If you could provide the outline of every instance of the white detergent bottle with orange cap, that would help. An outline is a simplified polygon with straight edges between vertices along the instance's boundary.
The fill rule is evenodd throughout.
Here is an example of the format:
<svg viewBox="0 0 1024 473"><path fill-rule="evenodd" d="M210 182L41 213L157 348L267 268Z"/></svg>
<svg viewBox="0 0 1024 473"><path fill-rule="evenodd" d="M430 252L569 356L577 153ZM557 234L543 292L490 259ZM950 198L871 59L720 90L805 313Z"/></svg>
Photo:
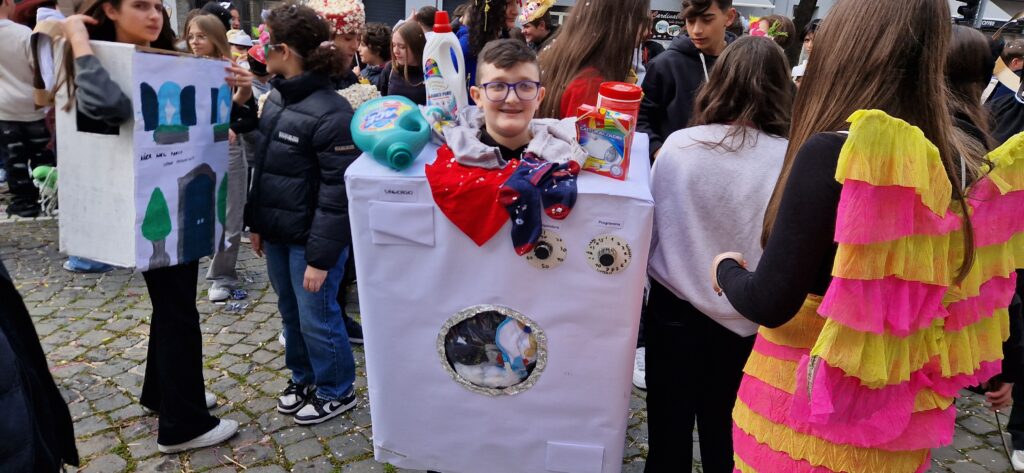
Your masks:
<svg viewBox="0 0 1024 473"><path fill-rule="evenodd" d="M458 37L451 30L447 11L438 11L435 16L434 34L429 36L424 47L423 54L424 79L427 98L427 107L439 107L446 120L452 120L464 109L468 106L465 63Z"/></svg>

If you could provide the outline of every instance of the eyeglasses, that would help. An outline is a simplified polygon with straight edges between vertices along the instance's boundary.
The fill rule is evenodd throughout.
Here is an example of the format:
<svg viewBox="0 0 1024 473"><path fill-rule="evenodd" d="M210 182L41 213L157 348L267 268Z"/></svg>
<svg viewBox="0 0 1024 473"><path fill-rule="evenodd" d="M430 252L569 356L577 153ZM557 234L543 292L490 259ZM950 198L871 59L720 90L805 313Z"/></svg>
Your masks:
<svg viewBox="0 0 1024 473"><path fill-rule="evenodd" d="M286 43L268 44L263 44L264 58L269 57L269 52L273 50L274 51L279 51ZM293 49L292 49L290 53L301 58L302 56Z"/></svg>
<svg viewBox="0 0 1024 473"><path fill-rule="evenodd" d="M503 102L507 100L509 93L513 90L520 101L531 101L537 98L540 88L540 82L527 80L514 83L500 82L490 82L482 84L484 94L488 100L495 102Z"/></svg>

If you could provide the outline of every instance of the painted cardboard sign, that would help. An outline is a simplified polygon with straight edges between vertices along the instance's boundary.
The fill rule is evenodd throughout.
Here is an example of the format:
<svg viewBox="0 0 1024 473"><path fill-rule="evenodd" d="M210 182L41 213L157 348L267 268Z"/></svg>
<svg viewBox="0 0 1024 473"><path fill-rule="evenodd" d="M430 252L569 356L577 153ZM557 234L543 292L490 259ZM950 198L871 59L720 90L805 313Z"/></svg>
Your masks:
<svg viewBox="0 0 1024 473"><path fill-rule="evenodd" d="M116 265L146 270L195 261L224 246L223 227L227 190L227 144L232 92L224 82L225 62L184 55L168 54L115 43L93 42L95 53L112 78L131 99L135 118L124 124L103 130L93 126L73 106L65 113L61 105L67 102L66 94L58 94L58 152L62 156L59 189L62 204L61 245L65 252Z"/></svg>

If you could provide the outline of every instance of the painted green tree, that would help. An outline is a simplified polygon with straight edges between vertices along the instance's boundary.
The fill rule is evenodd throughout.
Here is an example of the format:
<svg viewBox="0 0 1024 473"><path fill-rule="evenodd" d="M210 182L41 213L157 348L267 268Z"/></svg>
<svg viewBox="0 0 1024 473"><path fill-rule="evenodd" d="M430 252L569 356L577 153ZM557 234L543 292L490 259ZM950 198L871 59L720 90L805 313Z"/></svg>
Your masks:
<svg viewBox="0 0 1024 473"><path fill-rule="evenodd" d="M170 258L165 249L165 240L172 230L172 224L166 199L161 189L157 187L153 191L149 200L141 227L142 236L153 244L153 254L150 260L149 268L157 268L170 266Z"/></svg>
<svg viewBox="0 0 1024 473"><path fill-rule="evenodd" d="M226 211L228 195L228 175L225 173L217 192L216 212L218 221L222 228L218 250L220 252L225 250L225 239Z"/></svg>

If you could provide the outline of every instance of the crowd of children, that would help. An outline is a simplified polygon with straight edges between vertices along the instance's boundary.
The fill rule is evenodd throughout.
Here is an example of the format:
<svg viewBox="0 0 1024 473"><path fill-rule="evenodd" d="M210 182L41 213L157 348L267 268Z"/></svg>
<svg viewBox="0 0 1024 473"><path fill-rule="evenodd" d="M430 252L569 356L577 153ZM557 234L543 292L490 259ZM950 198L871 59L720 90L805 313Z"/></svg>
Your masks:
<svg viewBox="0 0 1024 473"><path fill-rule="evenodd" d="M535 120L575 117L581 105L595 105L602 82L634 82L644 90L635 128L650 137L655 218L648 273L650 280L633 383L646 389L650 439L646 472L689 471L694 456L688 441L696 423L703 471L836 471L913 472L928 468L929 449L950 442L958 388L980 384L994 409L1008 405L1024 366L1016 266L1020 227L1001 214L1024 189L1024 158L1019 152L1024 110L1017 90L988 87L997 58L1019 76L1024 63L1021 42L994 45L974 29L950 26L946 0L839 0L824 20L808 23L800 35L790 19L773 15L754 23L742 38L727 30L740 21L731 0L681 0L685 31L662 53L651 45L650 0L591 0L576 2L561 25L555 25L549 0L487 0L485 9L471 0L452 16L464 59L471 107L446 134L457 168L478 158L475 149L495 150L495 162L536 166L551 161L572 180L580 170L564 160L561 134L540 135ZM98 0L63 21L64 63L59 74L82 119L112 128L133 119L131 102L93 53L89 40L118 42L227 60L225 80L232 89L225 236L230 243L213 256L207 275L210 301L225 301L241 286L236 268L244 228L277 294L289 381L276 406L299 424L319 424L356 406L354 343L362 343L361 327L344 313L346 285L355 279L344 172L359 155L349 128L359 102L344 93L363 86L425 105L424 44L433 33L435 8L425 7L397 25L367 24L361 0L317 0L276 6L250 34L242 31L239 11L230 4L208 3L191 12L177 36L159 0ZM169 454L217 444L236 434L238 422L209 415L216 398L205 392L196 287L198 260L143 272L153 309L141 405L159 415L158 450ZM55 163L45 109L37 109L33 89L38 67L28 28L11 21L15 0L0 0L0 35L17 59L0 62L0 136L11 199L8 214L37 216L39 194L28 170ZM78 459L66 436L70 418L60 408L30 443L48 455L16 459L26 471L53 471ZM1018 466L1024 471L1024 409L1011 422ZM783 48L801 43L808 60L792 68ZM3 295L0 313L21 318L25 306ZM53 383L35 373L32 384L52 403ZM39 362L39 349L17 346L16 355ZM9 279L0 262L0 293L12 292ZM878 17L892 19L893 28L871 28Z"/></svg>

